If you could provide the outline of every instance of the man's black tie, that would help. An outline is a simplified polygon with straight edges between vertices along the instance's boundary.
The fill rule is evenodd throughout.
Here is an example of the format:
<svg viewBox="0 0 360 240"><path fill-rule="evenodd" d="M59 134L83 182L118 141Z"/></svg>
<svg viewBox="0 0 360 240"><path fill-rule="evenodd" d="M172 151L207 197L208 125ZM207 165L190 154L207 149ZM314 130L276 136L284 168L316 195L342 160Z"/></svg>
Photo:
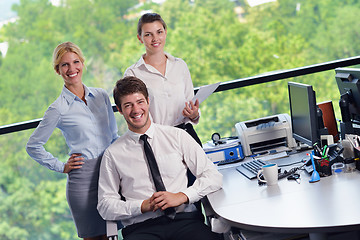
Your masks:
<svg viewBox="0 0 360 240"><path fill-rule="evenodd" d="M143 140L144 144L144 150L148 163L153 180L155 185L156 191L166 191L166 189L161 177L157 163L154 154L150 145L147 140L148 136L145 134L140 136L140 139ZM168 217L173 218L175 217L176 212L174 207L170 207L166 209L165 208L165 213Z"/></svg>

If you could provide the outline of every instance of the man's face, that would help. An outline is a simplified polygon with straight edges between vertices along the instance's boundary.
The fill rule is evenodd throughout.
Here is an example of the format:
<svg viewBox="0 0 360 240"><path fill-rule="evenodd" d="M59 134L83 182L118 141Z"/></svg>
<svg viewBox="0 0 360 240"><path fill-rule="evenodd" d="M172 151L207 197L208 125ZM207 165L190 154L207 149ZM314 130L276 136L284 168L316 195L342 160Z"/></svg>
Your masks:
<svg viewBox="0 0 360 240"><path fill-rule="evenodd" d="M119 111L124 117L128 125L129 130L134 132L144 134L150 125L149 114L149 103L148 99L146 99L142 93L134 93L121 97L121 112L118 108Z"/></svg>

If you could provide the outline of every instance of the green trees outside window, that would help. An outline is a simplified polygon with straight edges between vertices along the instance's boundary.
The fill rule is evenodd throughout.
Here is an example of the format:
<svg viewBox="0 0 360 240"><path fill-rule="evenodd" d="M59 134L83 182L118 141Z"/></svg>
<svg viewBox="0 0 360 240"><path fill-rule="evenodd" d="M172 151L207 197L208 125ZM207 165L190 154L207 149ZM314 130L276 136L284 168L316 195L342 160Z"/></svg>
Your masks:
<svg viewBox="0 0 360 240"><path fill-rule="evenodd" d="M359 22L354 19L360 9L360 1L352 0L280 0L250 8L245 0L232 1L218 0L168 0L160 5L149 1L141 4L136 0L61 0L57 6L46 0L22 0L12 7L19 17L16 22L7 24L0 29L0 42L9 42L9 48L5 57L0 56L0 125L40 118L47 108L58 96L62 88L62 79L54 73L51 64L52 51L60 42L71 41L79 45L84 52L87 68L83 80L89 86L101 87L107 90L110 96L115 82L121 78L126 68L137 61L144 50L136 37L137 20L142 11L150 10L161 14L168 24L168 52L185 60L189 67L195 87L222 81L228 81L279 70L299 67L359 55L360 51ZM65 198L66 174L54 174L33 161L25 152L25 145L33 129L0 136L0 239L77 239L76 231ZM234 124L238 122L281 113L289 113L287 87L287 81L297 81L313 85L319 102L332 99L337 113L339 95L334 76L334 70L322 73L309 75L213 94L200 106L202 116L196 130L203 142L209 141L213 132L218 132L223 136L235 136ZM46 145L47 149L61 159L66 160L68 150L60 132L56 131ZM116 113L119 124L119 134L124 133L126 126L122 121L120 115Z"/></svg>

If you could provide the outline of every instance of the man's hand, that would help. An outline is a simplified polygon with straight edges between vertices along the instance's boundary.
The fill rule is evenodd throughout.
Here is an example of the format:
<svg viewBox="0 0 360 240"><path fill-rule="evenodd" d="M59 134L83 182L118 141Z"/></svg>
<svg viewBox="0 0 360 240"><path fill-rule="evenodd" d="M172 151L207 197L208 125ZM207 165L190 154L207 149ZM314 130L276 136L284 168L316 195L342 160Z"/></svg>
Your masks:
<svg viewBox="0 0 360 240"><path fill-rule="evenodd" d="M163 211L168 208L171 207L175 207L179 206L184 203L188 202L188 198L185 194L181 192L177 193L173 193L164 191L161 191L159 192L154 193L150 199L150 203L153 207L154 205L153 211L157 211L155 210L160 209Z"/></svg>
<svg viewBox="0 0 360 240"><path fill-rule="evenodd" d="M153 211L154 207L155 206L151 205L150 200L150 198L145 200L142 203L141 208L141 212L143 213L151 211Z"/></svg>
<svg viewBox="0 0 360 240"><path fill-rule="evenodd" d="M188 202L188 198L185 194L181 192L177 193L172 193L164 191L160 191L153 194L150 198L143 201L141 207L141 212L144 213L150 211L155 211L159 209L163 211L168 208L171 207L176 207Z"/></svg>

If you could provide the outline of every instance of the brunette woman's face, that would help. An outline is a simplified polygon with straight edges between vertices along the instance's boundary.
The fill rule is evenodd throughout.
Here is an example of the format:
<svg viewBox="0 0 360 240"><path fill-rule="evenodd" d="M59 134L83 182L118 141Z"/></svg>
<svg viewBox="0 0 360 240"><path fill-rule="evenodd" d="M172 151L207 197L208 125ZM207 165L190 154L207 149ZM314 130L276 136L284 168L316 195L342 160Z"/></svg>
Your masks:
<svg viewBox="0 0 360 240"><path fill-rule="evenodd" d="M143 24L142 29L141 36L137 36L140 42L145 46L147 54L148 53L154 53L158 51L163 51L166 41L167 32L164 28L164 27L160 21L155 21L155 22Z"/></svg>

